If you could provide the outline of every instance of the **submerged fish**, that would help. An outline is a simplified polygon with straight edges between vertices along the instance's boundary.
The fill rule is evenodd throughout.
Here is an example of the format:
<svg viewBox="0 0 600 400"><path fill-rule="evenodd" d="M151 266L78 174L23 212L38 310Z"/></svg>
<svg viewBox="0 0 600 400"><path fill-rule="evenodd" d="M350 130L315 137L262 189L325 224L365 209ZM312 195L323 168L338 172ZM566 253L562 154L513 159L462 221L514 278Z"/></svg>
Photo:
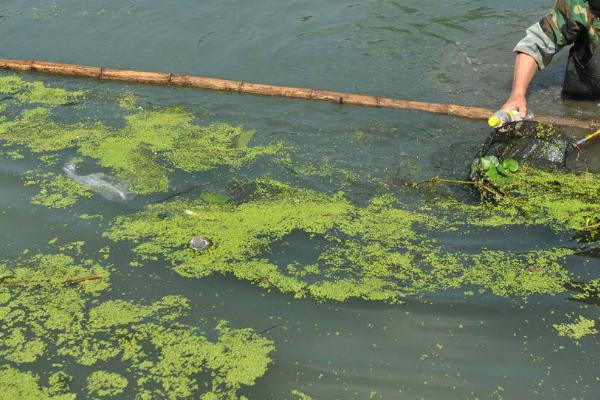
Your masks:
<svg viewBox="0 0 600 400"><path fill-rule="evenodd" d="M110 201L123 202L129 201L135 197L135 194L130 191L128 182L124 180L102 173L94 173L87 175L78 175L76 172L76 162L72 160L64 165L63 170L66 176L70 179L87 187L91 190L99 194L106 199Z"/></svg>

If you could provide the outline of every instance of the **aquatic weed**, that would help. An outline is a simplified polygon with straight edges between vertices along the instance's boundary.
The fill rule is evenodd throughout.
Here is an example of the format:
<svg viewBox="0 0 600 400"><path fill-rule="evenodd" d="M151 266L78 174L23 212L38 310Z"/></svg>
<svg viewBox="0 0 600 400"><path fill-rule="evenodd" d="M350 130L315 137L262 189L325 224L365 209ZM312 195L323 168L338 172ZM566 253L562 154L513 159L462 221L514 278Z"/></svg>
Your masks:
<svg viewBox="0 0 600 400"><path fill-rule="evenodd" d="M67 149L74 149L79 155L96 160L99 166L111 169L119 177L129 180L133 191L142 195L167 191L169 187L169 175L174 168L190 172L203 172L222 165L238 168L260 156L276 154L280 147L278 143L262 146L249 146L254 132L226 124L212 124L206 127L194 124L195 116L184 110L171 108L149 111L131 106L135 100L130 94L120 99L120 104L133 112L123 117L124 127L113 128L99 121L82 120L66 123L56 121L54 107L68 100L84 98L82 93L56 89L49 89L41 82L29 83L15 76L0 77L0 93L21 93L9 102L21 112L12 119L0 118L0 140L11 145L23 146L40 157L48 157L50 152L62 152ZM43 199L43 193L38 197L37 203L63 207L73 203L77 194L71 191L69 200L62 201L55 195L53 199ZM65 182L51 183L47 177L45 186L63 187ZM26 109L23 105L32 103L35 107Z"/></svg>
<svg viewBox="0 0 600 400"><path fill-rule="evenodd" d="M403 295L473 285L489 290L498 295L526 297L533 294L551 294L563 292L570 278L568 271L561 264L559 260L574 253L572 249L537 250L519 254L508 251L487 251L477 254L444 251L433 238L441 229L453 230L453 226L442 219L437 221L426 214L403 209L392 196L375 197L366 207L356 207L342 195L325 196L306 189L298 189L274 180L263 179L256 181L256 188L249 201L239 204L207 204L200 200L181 200L150 206L135 215L118 217L107 235L114 240L129 240L136 243L133 251L142 259L164 259L180 274L187 277L200 278L216 273L229 274L266 288L273 287L298 297L311 296L317 299L343 301L352 298L392 302L398 302ZM290 261L288 265L270 261L268 255L271 247L295 232L303 232L310 238L319 238L319 247L315 249L315 261L307 264ZM199 255L184 247L190 238L199 234L208 237L215 245ZM536 266L535 272L529 270L529 266Z"/></svg>
<svg viewBox="0 0 600 400"><path fill-rule="evenodd" d="M201 394L206 398L223 399L239 399L238 391L244 386L251 385L266 372L273 346L272 342L259 336L252 329L233 329L223 320L215 327L217 341L209 341L202 332L205 322L193 327L179 322L189 311L188 300L180 296L166 296L150 304L143 304L131 300L109 299L100 300L99 296L109 289L110 268L104 267L92 260L84 259L77 263L74 258L65 254L39 254L28 259L13 261L0 267L0 321L3 327L3 334L0 338L0 354L6 362L0 373L0 385L5 393L11 393L17 398L73 399L75 394L71 392L71 378L61 365L82 365L93 369L87 378L88 394L102 398L120 393L127 387L142 399L179 399ZM28 366L42 360L53 361L48 387L41 386L37 377L27 371ZM118 361L127 365L127 372L117 374L105 370L106 361ZM100 279L84 280L80 278L96 274Z"/></svg>
<svg viewBox="0 0 600 400"><path fill-rule="evenodd" d="M572 323L555 324L553 325L554 329L558 332L559 336L563 336L568 337L578 342L584 337L590 335L594 335L598 333L598 331L595 327L595 321L584 317L580 315L576 321Z"/></svg>

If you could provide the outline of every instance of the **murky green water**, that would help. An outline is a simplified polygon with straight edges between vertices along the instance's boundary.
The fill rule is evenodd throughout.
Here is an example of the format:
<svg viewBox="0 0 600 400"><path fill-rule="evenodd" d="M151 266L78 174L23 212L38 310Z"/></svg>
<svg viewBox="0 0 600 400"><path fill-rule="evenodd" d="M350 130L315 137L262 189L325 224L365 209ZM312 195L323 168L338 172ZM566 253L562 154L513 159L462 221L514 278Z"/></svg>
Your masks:
<svg viewBox="0 0 600 400"><path fill-rule="evenodd" d="M195 398L212 391L215 398L288 399L380 399L595 398L600 390L598 334L587 334L578 340L560 335L554 325L599 320L597 297L574 302L572 284L598 279L600 267L596 242L574 240L574 233L597 210L589 199L599 192L595 183L589 183L590 193L577 193L585 207L539 217L504 216L501 222L480 211L448 204L449 199L464 205L473 203L473 194L459 188L417 189L400 184L436 176L461 179L488 132L483 123L409 112L361 108L177 88L145 86L2 72L0 78L21 77L19 90L0 92L2 156L0 160L0 253L4 282L28 281L2 288L1 381L6 393L33 398L75 394L80 398ZM394 97L496 107L508 93L513 67L511 49L529 24L538 19L553 2L432 1L288 2L28 1L4 1L0 6L0 57L47 60L120 68L177 72L258 82L325 88ZM77 172L117 174L133 183L139 195L127 203L111 202L81 187L52 186L63 176L62 165L73 157L82 157ZM532 85L530 108L548 114L594 117L597 104L560 101L564 54ZM57 102L30 95L34 91L25 82L38 82L76 94ZM206 254L193 254L185 244L194 233L208 235L215 242ZM13 369L38 374L40 387L53 387L42 394L16 391L36 386ZM92 273L103 275L101 279L69 287L63 282ZM236 136L254 130L248 146L235 147ZM53 385L60 370L73 378L67 386ZM170 296L188 299L188 311ZM98 371L121 374L103 381ZM223 319L232 330L215 329Z"/></svg>

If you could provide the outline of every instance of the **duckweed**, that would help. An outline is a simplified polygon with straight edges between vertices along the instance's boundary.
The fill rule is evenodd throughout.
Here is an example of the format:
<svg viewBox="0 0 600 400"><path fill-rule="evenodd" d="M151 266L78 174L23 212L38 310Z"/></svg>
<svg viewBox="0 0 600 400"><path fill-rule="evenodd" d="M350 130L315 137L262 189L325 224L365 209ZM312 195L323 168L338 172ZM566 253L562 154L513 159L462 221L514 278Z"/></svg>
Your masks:
<svg viewBox="0 0 600 400"><path fill-rule="evenodd" d="M516 208L524 218L524 220L534 224L542 224L555 227L555 229L564 229L581 230L585 228L587 218L596 215L600 212L600 205L597 200L600 189L600 179L597 175L589 173L578 174L556 171L546 171L529 167L523 169L520 174L515 175L513 185L509 189L507 199L500 202L500 208Z"/></svg>
<svg viewBox="0 0 600 400"><path fill-rule="evenodd" d="M24 186L35 186L39 187L39 191L32 198L30 203L53 208L65 208L73 205L83 198L88 198L94 195L92 191L86 187L75 182L67 177L50 172L44 172L40 170L28 171L24 176Z"/></svg>
<svg viewBox="0 0 600 400"><path fill-rule="evenodd" d="M4 330L0 338L0 354L6 364L0 372L0 385L10 398L24 398L73 399L70 376L62 369L50 371L48 388L40 386L39 379L26 369L43 360L52 361L55 369L65 364L86 366L93 369L87 377L87 387L89 394L103 398L121 393L126 389L135 391L137 397L147 399L179 399L202 394L203 398L226 399L238 399L238 392L245 386L251 385L265 373L270 360L269 354L274 350L272 342L261 337L250 329L233 329L224 321L219 322L214 329L219 339L211 343L201 332L207 328L205 323L194 326L179 322L189 311L189 302L182 296L166 296L148 305L119 299L106 299L111 268L102 266L92 260L84 259L77 263L73 257L63 254L37 255L1 266L0 305L0 320ZM100 369L108 362L119 362L127 365L127 376ZM94 274L102 278L74 283L77 279Z"/></svg>
<svg viewBox="0 0 600 400"><path fill-rule="evenodd" d="M88 392L93 395L97 395L103 397L121 394L128 385L128 380L119 374L105 371L94 371L87 379L87 384Z"/></svg>
<svg viewBox="0 0 600 400"><path fill-rule="evenodd" d="M298 189L273 180L259 179L256 183L256 190L250 201L240 204L207 204L201 200L191 201L180 200L150 206L136 215L118 217L107 236L114 240L130 240L136 243L134 251L141 259L165 259L177 272L186 277L201 278L215 273L228 274L266 288L273 287L297 297L311 296L317 299L343 301L351 298L395 302L405 294L456 288L473 285L498 295L526 297L533 294L553 294L562 292L571 278L559 260L574 253L572 249L556 249L538 250L517 254L506 251L484 251L478 254L444 251L433 238L446 225L420 213L401 209L392 196L375 197L365 208L352 205L343 195L325 196L306 189ZM298 232L305 234L308 243L313 243L317 255L314 261L302 263L295 260L273 261L268 258L273 247ZM191 237L199 234L209 237L214 246L200 254L191 251L184 246Z"/></svg>
<svg viewBox="0 0 600 400"><path fill-rule="evenodd" d="M555 295L575 286L579 292L572 298L586 300L597 298L598 280L574 285L562 260L577 251L571 248L553 248L519 252L483 249L472 252L446 250L440 243L439 235L460 230L518 224L547 225L557 230L585 230L599 211L600 180L593 174L574 175L519 166L520 171L501 188L507 196L473 205L442 198L418 210L403 208L392 195L375 196L365 206L352 203L344 193L322 194L267 178L255 180L253 193L241 201L220 193L202 193L197 200L177 200L151 205L133 215L117 217L107 235L111 239L132 241L137 258L131 265L143 265L144 260L162 260L184 277L201 278L214 274L227 274L265 288L274 288L294 296L343 302L353 298L398 303L407 295L458 289L471 294L475 290L505 297L526 297L539 294ZM72 378L62 365L83 366L91 370L87 377L87 394L101 398L131 391L142 399L246 399L238 393L265 374L274 345L250 329L233 329L225 320L212 327L202 320L193 325L182 322L191 309L186 297L166 296L151 302L109 298L111 268L90 259L79 260L66 254L71 249L81 256L81 243L61 248L62 254L41 255L0 265L0 355L5 361L0 370L1 398L73 400ZM48 88L40 82L29 83L17 77L0 77L0 93L12 95L14 104L32 104L11 121L0 116L0 139L7 144L28 149L49 165L56 163L65 151L74 151L129 181L138 195L169 191L171 173L176 169L191 173L207 171L218 166L240 167L261 156L278 154L281 145L249 146L255 132L225 124L197 125L192 114L178 108L144 110L131 93L124 93L116 102L122 109L130 111L119 128L86 120L59 124L53 107L85 100L85 93ZM35 170L24 175L25 184L40 187L32 203L62 209L93 193L58 173ZM289 157L279 163L294 173L339 177L346 182L358 181L356 174L329 166L297 165ZM577 340L598 333L594 321L581 316L575 322L553 325L558 334ZM277 247L299 236L315 255L312 260L296 260L277 253ZM207 236L215 245L201 253L192 252L185 244L195 235ZM53 362L46 384L28 369L46 360ZM127 366L121 374L105 370L114 362ZM307 400L312 397L294 389L292 397ZM92 275L102 278L74 284L78 278ZM102 217L83 214L80 218Z"/></svg>
<svg viewBox="0 0 600 400"><path fill-rule="evenodd" d="M63 105L78 101L84 98L85 91L70 91L60 88L50 88L41 82L29 82L17 76L2 76L0 79L0 94L14 95L19 102L29 104L59 105Z"/></svg>
<svg viewBox="0 0 600 400"><path fill-rule="evenodd" d="M568 337L578 342L584 337L588 335L593 335L598 333L598 331L595 327L595 321L586 318L580 315L575 322L571 323L556 324L552 326L556 329L556 330L560 336Z"/></svg>
<svg viewBox="0 0 600 400"><path fill-rule="evenodd" d="M484 199L478 204L466 204L462 201L450 199L437 199L430 207L461 216L461 220L472 226L494 227L506 225L545 225L558 231L567 229L577 231L586 230L589 219L600 213L600 205L597 201L597 197L600 192L600 176L589 173L576 174L558 171L546 171L522 164L520 171L512 177L512 182L501 189L506 195L495 198L493 202ZM461 221L452 221L459 224Z"/></svg>
<svg viewBox="0 0 600 400"><path fill-rule="evenodd" d="M296 390L292 390L291 394L293 399L298 400L312 400L314 399L310 396L300 391Z"/></svg>
<svg viewBox="0 0 600 400"><path fill-rule="evenodd" d="M134 93L128 91L124 92L123 92L118 96L117 101L118 105L123 109L128 110L142 109L137 104L137 98Z"/></svg>
<svg viewBox="0 0 600 400"><path fill-rule="evenodd" d="M600 301L600 279L595 279L588 282L582 283L577 283L573 284L573 288L578 292L571 297L574 299L579 300L596 302Z"/></svg>
<svg viewBox="0 0 600 400"><path fill-rule="evenodd" d="M101 124L97 123L92 125L88 125L81 123L72 124L67 127L62 126L52 120L52 108L36 107L29 109L24 109L19 116L12 120L0 121L0 139L9 144L23 146L35 153L43 153L59 151L76 145L80 138L84 138L91 134L100 134L103 130Z"/></svg>
<svg viewBox="0 0 600 400"><path fill-rule="evenodd" d="M276 144L264 146L248 146L254 132L225 124L212 124L204 127L194 124L194 115L177 108L147 111L134 106L136 100L128 93L119 99L118 104L134 113L124 116L124 127L112 128L100 122L91 122L85 119L70 123L55 122L55 112L52 106L73 98L82 98L80 92L54 91L45 87L41 82L29 83L17 77L0 77L0 93L28 93L26 98L17 96L13 103L19 105L32 102L36 107L22 110L14 119L0 119L0 139L8 144L23 146L42 157L48 157L48 152L61 152L67 149L73 149L80 155L96 160L99 166L111 169L119 177L129 180L133 191L141 195L167 191L169 187L169 175L174 168L190 172L203 172L221 165L240 167L260 156L276 154L280 146ZM42 193L36 202L50 206L67 206L75 202L76 192L69 191L69 200L45 199ZM45 186L64 187L64 182L51 182L52 178L47 176ZM54 102L44 101L48 98L55 98Z"/></svg>
<svg viewBox="0 0 600 400"><path fill-rule="evenodd" d="M0 151L0 157L5 157L9 158L13 160L20 160L25 158L25 157L21 152L17 151ZM0 111L1 113L1 109Z"/></svg>
<svg viewBox="0 0 600 400"><path fill-rule="evenodd" d="M66 393L61 394L53 393L51 388L40 386L39 381L39 377L30 372L23 372L9 366L0 367L0 382L2 385L2 391L0 394L0 399L5 400L11 400L15 399L26 400L74 400L77 395Z"/></svg>
<svg viewBox="0 0 600 400"><path fill-rule="evenodd" d="M556 136L557 134L557 130L555 126L554 125L539 123L536 125L536 129L534 133L537 138L547 140L552 138Z"/></svg>

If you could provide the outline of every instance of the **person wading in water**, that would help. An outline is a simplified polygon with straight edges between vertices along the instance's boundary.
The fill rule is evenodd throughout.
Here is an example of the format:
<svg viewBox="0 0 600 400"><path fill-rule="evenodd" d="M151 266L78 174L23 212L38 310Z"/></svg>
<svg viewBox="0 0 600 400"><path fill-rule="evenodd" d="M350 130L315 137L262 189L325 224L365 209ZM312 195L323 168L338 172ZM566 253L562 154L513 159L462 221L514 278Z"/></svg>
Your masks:
<svg viewBox="0 0 600 400"><path fill-rule="evenodd" d="M501 109L508 110L518 110L522 117L526 117L527 109L526 92L537 70L543 70L550 62L555 54L568 45L573 44L569 54L562 93L563 97L574 99L600 99L600 18L600 0L558 0L556 5L549 14L528 29L525 37L516 46L514 50L517 54L516 59L512 90L509 98Z"/></svg>

